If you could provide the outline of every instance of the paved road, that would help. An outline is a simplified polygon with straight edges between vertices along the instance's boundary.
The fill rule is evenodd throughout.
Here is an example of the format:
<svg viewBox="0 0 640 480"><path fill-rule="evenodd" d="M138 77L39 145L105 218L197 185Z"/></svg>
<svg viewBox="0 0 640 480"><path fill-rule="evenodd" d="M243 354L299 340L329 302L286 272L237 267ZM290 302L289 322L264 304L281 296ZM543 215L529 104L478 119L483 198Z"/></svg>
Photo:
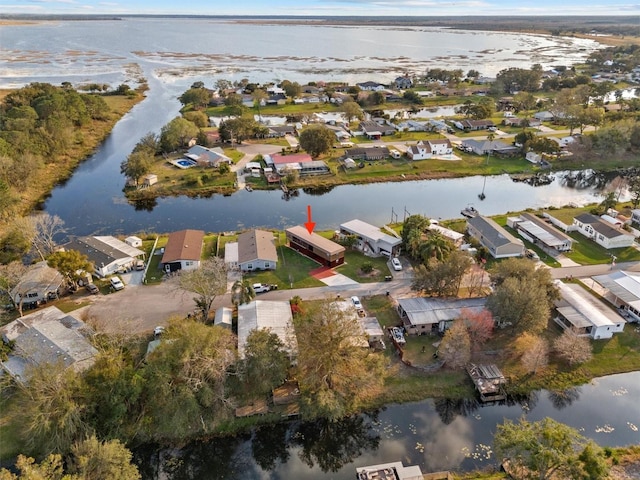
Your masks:
<svg viewBox="0 0 640 480"><path fill-rule="evenodd" d="M576 278L583 278L610 273L611 271L622 270L636 272L640 272L640 262L628 262L624 263L617 263L614 265L609 264L565 267L551 269L553 277L557 279L565 278L570 276Z"/></svg>

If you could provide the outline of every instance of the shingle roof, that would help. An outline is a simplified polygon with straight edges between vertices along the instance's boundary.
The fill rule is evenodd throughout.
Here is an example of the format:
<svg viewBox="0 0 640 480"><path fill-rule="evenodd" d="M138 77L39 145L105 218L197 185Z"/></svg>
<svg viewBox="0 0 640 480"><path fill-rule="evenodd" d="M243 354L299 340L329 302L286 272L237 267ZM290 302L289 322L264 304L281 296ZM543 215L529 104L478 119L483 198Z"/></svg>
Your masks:
<svg viewBox="0 0 640 480"><path fill-rule="evenodd" d="M66 250L74 250L86 255L89 260L95 265L107 265L111 263L115 260L126 258L134 258L138 256L144 255L144 252L121 241L112 236L101 236L89 237L81 237L73 239L68 243L64 245Z"/></svg>
<svg viewBox="0 0 640 480"><path fill-rule="evenodd" d="M520 245L524 244L521 240L515 237L490 218L479 215L478 216L467 219L467 223L471 225L482 233L483 236L492 246L497 247L513 243Z"/></svg>
<svg viewBox="0 0 640 480"><path fill-rule="evenodd" d="M183 260L199 261L200 260L204 236L204 231L198 230L190 230L189 229L170 233L161 262L162 264Z"/></svg>
<svg viewBox="0 0 640 480"><path fill-rule="evenodd" d="M265 260L275 262L278 260L277 253L274 241L274 236L271 232L259 230L252 230L238 235L238 262L242 263L260 260Z"/></svg>
<svg viewBox="0 0 640 480"><path fill-rule="evenodd" d="M583 213L573 218L584 224L589 224L594 230L605 237L610 239L631 234L616 228L611 225L605 221L598 217L589 213Z"/></svg>

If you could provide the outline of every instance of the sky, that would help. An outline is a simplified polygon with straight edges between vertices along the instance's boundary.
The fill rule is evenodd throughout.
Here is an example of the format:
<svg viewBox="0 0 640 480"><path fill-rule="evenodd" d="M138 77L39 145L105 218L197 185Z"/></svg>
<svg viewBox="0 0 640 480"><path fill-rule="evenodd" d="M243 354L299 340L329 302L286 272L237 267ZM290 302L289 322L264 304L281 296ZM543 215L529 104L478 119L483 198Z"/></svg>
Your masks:
<svg viewBox="0 0 640 480"><path fill-rule="evenodd" d="M0 0L0 14L22 13L45 14L160 14L245 15L278 15L397 16L489 15L627 15L640 16L640 0L454 0L450 1L440 0L238 0L232 1L210 0L5 0Z"/></svg>

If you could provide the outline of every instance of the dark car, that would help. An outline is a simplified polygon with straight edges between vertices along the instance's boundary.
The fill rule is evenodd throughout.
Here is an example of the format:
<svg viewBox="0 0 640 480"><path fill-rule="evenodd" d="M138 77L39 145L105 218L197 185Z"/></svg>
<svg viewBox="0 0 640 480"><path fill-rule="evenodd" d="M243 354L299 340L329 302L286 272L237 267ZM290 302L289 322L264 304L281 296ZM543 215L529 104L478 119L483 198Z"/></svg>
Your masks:
<svg viewBox="0 0 640 480"><path fill-rule="evenodd" d="M94 284L92 283L90 283L85 286L86 290L91 294L98 294L99 292L99 291L98 287Z"/></svg>

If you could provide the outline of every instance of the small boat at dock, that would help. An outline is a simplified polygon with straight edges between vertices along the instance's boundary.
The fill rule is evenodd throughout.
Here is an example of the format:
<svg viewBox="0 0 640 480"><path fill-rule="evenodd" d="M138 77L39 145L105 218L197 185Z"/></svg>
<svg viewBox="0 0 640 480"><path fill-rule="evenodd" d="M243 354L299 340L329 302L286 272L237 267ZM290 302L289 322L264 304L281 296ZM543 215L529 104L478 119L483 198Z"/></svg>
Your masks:
<svg viewBox="0 0 640 480"><path fill-rule="evenodd" d="M479 212L472 206L467 206L460 212L463 216L467 218L471 218L475 217L479 215Z"/></svg>
<svg viewBox="0 0 640 480"><path fill-rule="evenodd" d="M248 192L252 192L253 190L253 189L248 183L245 187L245 188Z"/></svg>

